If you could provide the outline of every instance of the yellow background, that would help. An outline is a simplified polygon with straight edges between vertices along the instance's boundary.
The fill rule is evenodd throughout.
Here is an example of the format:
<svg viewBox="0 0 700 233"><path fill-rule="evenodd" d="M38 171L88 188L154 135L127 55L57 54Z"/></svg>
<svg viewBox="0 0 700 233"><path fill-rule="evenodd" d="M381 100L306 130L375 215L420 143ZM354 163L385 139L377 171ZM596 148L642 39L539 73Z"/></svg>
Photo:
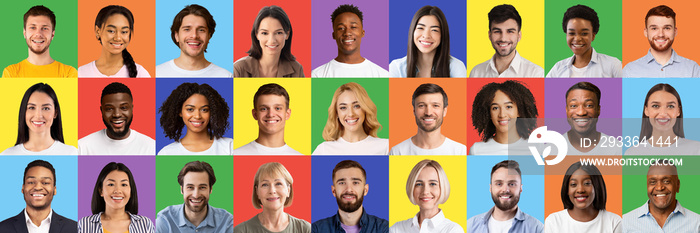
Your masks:
<svg viewBox="0 0 700 233"><path fill-rule="evenodd" d="M19 108L22 98L27 89L33 85L40 82L49 84L55 91L60 104L61 112L63 133L65 144L77 147L77 99L78 79L74 78L61 79L57 78L22 78L20 79L3 79L2 86L0 90L5 99L6 105L4 109L4 114L0 114L0 121L6 124L0 124L0 132L4 132L0 136L0 151L13 146L17 140Z"/></svg>
<svg viewBox="0 0 700 233"><path fill-rule="evenodd" d="M258 88L264 84L273 83L277 83L286 89L290 97L290 104L291 114L285 125L285 141L289 146L303 154L307 155L311 155L311 104L311 80L304 78L287 78L283 79L275 78L235 78L234 84L234 149L242 146L256 139L258 135L258 125L252 115L253 103L253 97Z"/></svg>
<svg viewBox="0 0 700 233"><path fill-rule="evenodd" d="M488 37L489 24L488 19L488 12L495 6L503 4L510 4L514 6L520 15L522 19L521 39L516 48L522 57L544 68L544 13L543 15L544 4L544 0L522 0L518 1L510 0L496 2L490 1L467 1L467 8L467 74L471 73L471 68L492 58L495 52Z"/></svg>
<svg viewBox="0 0 700 233"><path fill-rule="evenodd" d="M451 188L449 199L438 207L442 210L446 218L461 225L466 233L467 207L467 183L466 176L467 163L466 156L390 156L389 161L390 177L389 184L389 218L390 226L392 226L397 222L412 218L419 212L419 207L412 204L409 200L406 193L406 183L409 175L413 167L419 162L424 159L431 159L439 162L445 171Z"/></svg>

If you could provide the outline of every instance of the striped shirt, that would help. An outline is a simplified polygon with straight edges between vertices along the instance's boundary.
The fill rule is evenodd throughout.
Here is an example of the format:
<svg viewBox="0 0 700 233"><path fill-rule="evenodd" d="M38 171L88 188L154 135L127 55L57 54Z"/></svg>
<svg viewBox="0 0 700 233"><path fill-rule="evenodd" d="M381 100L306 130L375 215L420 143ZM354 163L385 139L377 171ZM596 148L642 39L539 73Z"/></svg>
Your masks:
<svg viewBox="0 0 700 233"><path fill-rule="evenodd" d="M102 212L90 216L82 217L78 223L78 233L104 233L101 222L101 214L104 212ZM139 215L134 215L128 212L126 213L130 215L131 221L129 227L129 233L154 233L154 226L152 222L149 218Z"/></svg>
<svg viewBox="0 0 700 233"><path fill-rule="evenodd" d="M649 200L644 205L623 215L623 233L638 233L636 232L653 233L661 232L668 233L695 233L700 232L700 215L682 207L679 201L676 203L676 207L672 213L667 218L662 229L649 211Z"/></svg>

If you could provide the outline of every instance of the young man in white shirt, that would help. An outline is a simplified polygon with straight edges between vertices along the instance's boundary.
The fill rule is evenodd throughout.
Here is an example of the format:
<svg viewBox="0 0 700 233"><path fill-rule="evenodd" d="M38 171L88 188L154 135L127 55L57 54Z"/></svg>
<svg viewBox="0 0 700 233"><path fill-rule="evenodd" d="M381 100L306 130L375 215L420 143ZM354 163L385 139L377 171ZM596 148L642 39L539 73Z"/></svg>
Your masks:
<svg viewBox="0 0 700 233"><path fill-rule="evenodd" d="M522 34L521 31L522 20L517 10L512 5L506 4L495 6L488 14L489 22L489 39L495 52L492 58L482 63L475 66L470 73L470 77L544 77L544 72L543 68L523 58L516 50L517 44L521 39Z"/></svg>
<svg viewBox="0 0 700 233"><path fill-rule="evenodd" d="M100 108L103 122L106 128L81 138L78 142L79 155L155 155L155 142L152 138L129 128L133 119L133 97L128 86L118 82L113 82L106 86L102 91Z"/></svg>
<svg viewBox="0 0 700 233"><path fill-rule="evenodd" d="M259 131L259 135L257 139L245 145L238 148L233 151L234 155L303 155L289 146L285 143L284 134L284 127L291 114L291 110L289 107L289 95L285 88L275 83L270 83L262 86L258 89L254 96L254 108L252 111L253 118L258 122Z"/></svg>
<svg viewBox="0 0 700 233"><path fill-rule="evenodd" d="M417 134L391 148L390 155L466 155L466 146L460 143L454 141L441 134L441 127L443 120L447 113L448 99L447 95L443 89L438 85L430 83L426 83L420 85L414 92L412 98L413 111L416 123L418 127Z"/></svg>
<svg viewBox="0 0 700 233"><path fill-rule="evenodd" d="M206 8L196 4L188 5L177 14L174 19L171 28L171 37L173 41L181 50L180 57L174 59L161 64L156 67L156 77L232 77L232 73L206 60L204 53L205 53L209 42L215 31L216 23L213 17Z"/></svg>
<svg viewBox="0 0 700 233"><path fill-rule="evenodd" d="M333 25L333 38L337 44L338 53L337 57L329 62L314 69L311 74L312 77L389 77L389 72L376 64L361 56L360 49L361 41L365 34L363 27L363 14L357 6L345 4L335 9L331 16Z"/></svg>

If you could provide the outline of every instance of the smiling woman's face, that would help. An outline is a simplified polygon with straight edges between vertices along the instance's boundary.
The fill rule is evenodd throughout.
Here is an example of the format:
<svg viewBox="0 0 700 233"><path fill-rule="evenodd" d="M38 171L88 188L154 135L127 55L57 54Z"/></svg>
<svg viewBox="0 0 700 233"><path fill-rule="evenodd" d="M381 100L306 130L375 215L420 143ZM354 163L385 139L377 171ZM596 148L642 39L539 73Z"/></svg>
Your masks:
<svg viewBox="0 0 700 233"><path fill-rule="evenodd" d="M104 199L106 205L106 209L125 209L126 204L129 202L131 192L130 182L127 174L123 171L114 170L107 175L104 180L101 191L101 195Z"/></svg>
<svg viewBox="0 0 700 233"><path fill-rule="evenodd" d="M26 123L30 131L36 133L50 132L53 121L56 116L55 108L53 99L47 94L43 92L36 91L30 95L27 103L25 117Z"/></svg>
<svg viewBox="0 0 700 233"><path fill-rule="evenodd" d="M572 174L568 184L568 193L570 201L573 203L574 208L580 209L595 208L592 204L595 198L595 191L590 175L586 172L581 169L578 169Z"/></svg>
<svg viewBox="0 0 700 233"><path fill-rule="evenodd" d="M131 31L130 27L129 22L125 16L121 14L113 14L107 18L107 19L101 27L96 27L96 33L102 44L103 50L107 51L112 54L121 54L123 50L127 48L128 44L130 43Z"/></svg>
<svg viewBox="0 0 700 233"><path fill-rule="evenodd" d="M672 94L663 90L659 90L651 94L644 108L644 113L648 118L653 128L653 131L658 133L663 132L673 131L673 127L676 123L676 119L680 116L681 107L677 98Z"/></svg>

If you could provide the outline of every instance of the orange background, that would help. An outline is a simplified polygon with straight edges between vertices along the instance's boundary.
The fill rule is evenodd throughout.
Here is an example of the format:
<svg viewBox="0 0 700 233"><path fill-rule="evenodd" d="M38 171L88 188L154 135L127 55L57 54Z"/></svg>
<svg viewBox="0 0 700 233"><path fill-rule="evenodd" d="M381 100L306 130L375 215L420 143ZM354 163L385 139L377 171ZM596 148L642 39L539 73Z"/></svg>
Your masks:
<svg viewBox="0 0 700 233"><path fill-rule="evenodd" d="M104 87L113 82L120 82L128 86L134 99L133 120L130 128L155 139L155 113L156 109L155 104L155 79L138 79L116 78L78 78L78 103L80 107L78 109L79 122L78 131L78 138L81 138L94 132L105 128L100 110L101 100L100 96Z"/></svg>
<svg viewBox="0 0 700 233"><path fill-rule="evenodd" d="M557 165L549 166L545 166L545 198L544 196L545 217L546 217L553 213L564 209L560 194L561 194L561 187L565 173L569 166L583 158L614 158L621 159L621 156L579 156L567 155L565 159ZM612 166L597 166L597 167L603 175L603 178L605 182L607 193L606 210L622 217L622 170L620 166L610 167Z"/></svg>
<svg viewBox="0 0 700 233"><path fill-rule="evenodd" d="M292 26L293 33L292 38L292 53L303 67L305 77L309 77L312 69L311 64L311 0L283 1L278 1L264 0L258 1L238 0L234 0L234 50L233 54L234 62L239 59L249 55L246 52L251 48L251 33L255 19L260 9L265 6L277 5L283 9L290 19Z"/></svg>
<svg viewBox="0 0 700 233"><path fill-rule="evenodd" d="M84 65L98 59L102 50L102 46L96 38L94 29L95 18L100 10L104 7L110 5L121 5L129 9L134 16L134 30L132 31L131 40L127 49L134 59L135 62L143 66L149 73L151 77L155 77L155 0L136 0L102 1L78 0L78 66Z"/></svg>
<svg viewBox="0 0 700 233"><path fill-rule="evenodd" d="M468 128L467 133L467 145L468 149L476 142L481 141L481 138L473 125L471 116L472 112L472 106L476 95L481 89L485 85L492 82L502 83L508 80L514 80L519 81L524 84L534 96L539 116L538 118L544 118L545 103L544 94L544 79L540 78L533 79L533 78L508 79L496 78L470 78L467 82L467 111L466 124ZM542 125L542 122L538 120L538 125Z"/></svg>
<svg viewBox="0 0 700 233"><path fill-rule="evenodd" d="M444 118L440 133L457 142L464 144L466 143L466 134L465 136L466 125L463 119L466 119L466 101L465 87L467 84L466 79L434 78L418 78L398 79L389 79L389 114L390 123L389 132L390 146L392 147L416 134L417 128L413 112L413 108L411 100L413 93L418 86L424 83L433 83L441 86L448 96L448 109L447 114Z"/></svg>
<svg viewBox="0 0 700 233"><path fill-rule="evenodd" d="M284 212L289 214L297 218L311 222L311 156L234 156L234 186L233 190L234 220L234 225L237 225L251 218L262 211L254 208L252 202L253 186L255 174L260 166L265 163L272 162L279 162L289 171L294 181L294 197L291 207L284 207Z"/></svg>
<svg viewBox="0 0 700 233"><path fill-rule="evenodd" d="M700 22L700 16L696 12L700 7L700 1L674 0L668 0L663 2L651 0L623 0L622 21L622 35L623 54L622 58L623 66L646 55L650 46L647 38L643 35L645 17L649 9L659 5L664 4L672 8L676 14L676 25L678 33L674 40L673 49L681 56L696 61L700 61L700 54L697 49L696 40L700 35L700 31L697 30L696 22Z"/></svg>

